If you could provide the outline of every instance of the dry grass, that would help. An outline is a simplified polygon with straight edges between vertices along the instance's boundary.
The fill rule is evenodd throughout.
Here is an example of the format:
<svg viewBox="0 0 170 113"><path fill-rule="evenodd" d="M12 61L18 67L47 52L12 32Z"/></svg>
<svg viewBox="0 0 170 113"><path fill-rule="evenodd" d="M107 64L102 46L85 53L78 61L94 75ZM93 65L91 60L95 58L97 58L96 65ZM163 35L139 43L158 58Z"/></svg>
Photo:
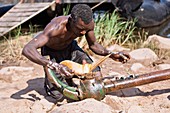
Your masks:
<svg viewBox="0 0 170 113"><path fill-rule="evenodd" d="M1 67L3 65L19 65L21 60L25 60L27 59L23 56L21 54L22 49L27 42L31 39L31 36L21 36L15 39L10 38L8 39L6 38L0 42L0 63Z"/></svg>
<svg viewBox="0 0 170 113"><path fill-rule="evenodd" d="M21 52L25 44L30 40L31 40L32 35L29 35L25 36L21 36L15 39L6 39L0 42L0 66L7 65L20 65L20 62L24 60L29 60L22 55L21 56ZM169 50L165 50L157 48L157 46L153 44L145 45L143 45L144 40L138 40L138 42L133 43L129 43L125 46L132 49L142 48L140 47L146 47L151 49L158 55L159 59L170 63L170 52ZM79 45L87 52L89 53L87 54L94 55L94 53L90 51L87 45L87 41L86 43L85 38L84 38L78 39ZM85 39L83 40L81 39ZM102 43L102 40L101 41Z"/></svg>

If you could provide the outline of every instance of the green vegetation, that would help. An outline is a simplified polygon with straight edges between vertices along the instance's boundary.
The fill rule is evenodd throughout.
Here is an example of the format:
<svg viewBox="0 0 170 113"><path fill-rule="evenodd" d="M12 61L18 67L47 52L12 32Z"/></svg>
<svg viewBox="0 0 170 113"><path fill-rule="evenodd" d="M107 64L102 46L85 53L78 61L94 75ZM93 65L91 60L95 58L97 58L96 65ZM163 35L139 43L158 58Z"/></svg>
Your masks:
<svg viewBox="0 0 170 113"><path fill-rule="evenodd" d="M141 29L136 28L135 25L136 20L132 20L128 21L120 17L117 12L114 11L113 13L106 13L102 16L101 17L100 15L98 19L95 19L95 30L94 30L97 41L105 47L115 44L121 45L128 48L133 49L131 50L143 47L147 47L152 49L157 54L162 58L166 55L167 52L165 51L159 50L161 49L156 48L156 46L152 44L147 44L149 45L144 44L144 42L148 37L148 33ZM13 62L16 58L18 59L22 58L21 51L23 47L23 43L19 40L24 37L23 35L28 35L25 37L32 37L33 33L37 32L41 29L39 28L41 27L30 24L29 27L29 32L27 29L27 32L23 32L23 30L20 25L19 27L8 34L6 38L5 36L3 41L2 39L0 43L1 44L1 48L0 61L4 61L2 59L6 58L6 56L10 56L10 58ZM85 38L78 38L77 41L78 41L80 46L85 49L86 51L92 55L93 53L92 54L89 50L88 52L87 42ZM64 11L65 12L64 15L66 15L69 13L70 5L68 5ZM28 38L24 38L28 40L30 39ZM21 38L17 38L20 37L22 37Z"/></svg>
<svg viewBox="0 0 170 113"><path fill-rule="evenodd" d="M72 5L68 4L65 9L64 7L63 10L63 15L68 15L70 10L70 6Z"/></svg>
<svg viewBox="0 0 170 113"><path fill-rule="evenodd" d="M26 33L25 34L33 35L31 34L36 33L43 30L41 27L41 25L33 25L31 22L29 25L29 31Z"/></svg>
<svg viewBox="0 0 170 113"><path fill-rule="evenodd" d="M4 39L8 39L8 38L11 38L12 39L12 38L17 38L22 35L21 30L22 30L21 26L18 26L18 27L8 33L8 36L6 37L6 36L4 36ZM7 37L9 37L7 38Z"/></svg>
<svg viewBox="0 0 170 113"><path fill-rule="evenodd" d="M95 35L99 43L100 43L105 46L108 46L114 44L125 45L129 45L129 43L135 43L137 44L133 46L132 47L136 48L136 45L138 45L138 43L143 42L143 36L146 37L146 33L144 31L142 35L139 32L138 35L135 35L135 31L136 29L135 24L136 20L132 20L128 21L122 18L118 15L116 11L112 12L111 14L107 12L103 15L105 16L97 16L100 17L96 19L95 22L96 26L95 27ZM63 8L63 13L64 15L68 15L69 14L70 6L71 5L67 5L66 8ZM77 40L79 41L81 46L85 46L86 44L86 42L84 38L79 39ZM137 36L140 34L140 37ZM136 40L136 39L140 39L141 40Z"/></svg>
<svg viewBox="0 0 170 113"><path fill-rule="evenodd" d="M135 20L127 21L122 18L114 11L112 14L107 13L102 17L97 19L96 21L95 34L96 36L99 41L99 42L103 41L105 46L106 46L117 43L118 44L123 45L128 42L131 41L135 38L134 31L136 29L135 24Z"/></svg>
<svg viewBox="0 0 170 113"><path fill-rule="evenodd" d="M1 66L2 62L9 62L6 64L10 63L9 64L15 63L16 65L16 61L18 64L19 59L25 59L21 54L21 50L22 50L24 45L26 41L28 42L30 35L36 32L37 29L30 24L29 27L31 28L28 30L32 32L30 33L31 32L25 33L23 35L22 27L20 26L8 33L8 35L4 36L3 35L3 40L0 41L0 52L1 50L0 57L0 64ZM28 36L23 36L26 35Z"/></svg>
<svg viewBox="0 0 170 113"><path fill-rule="evenodd" d="M102 16L99 16L99 18L95 20L95 28L94 32L98 42L104 46L106 47L110 45L117 44L128 47L128 48L135 49L141 47L143 42L147 39L147 35L149 34L143 30L138 30L135 25L136 19L127 21L123 18L120 17L116 11L115 10L112 14L108 13L106 13ZM81 38L77 40L79 41L81 46L86 48L86 43L84 38Z"/></svg>

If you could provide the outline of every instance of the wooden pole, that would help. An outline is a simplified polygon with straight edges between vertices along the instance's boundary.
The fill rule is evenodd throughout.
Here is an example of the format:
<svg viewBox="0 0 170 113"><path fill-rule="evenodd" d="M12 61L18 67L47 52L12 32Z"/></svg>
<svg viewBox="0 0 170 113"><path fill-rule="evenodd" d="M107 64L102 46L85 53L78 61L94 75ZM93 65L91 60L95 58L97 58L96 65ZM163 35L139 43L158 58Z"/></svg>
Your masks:
<svg viewBox="0 0 170 113"><path fill-rule="evenodd" d="M104 0L100 2L96 5L91 8L92 10L99 6L100 5L107 1L108 0Z"/></svg>

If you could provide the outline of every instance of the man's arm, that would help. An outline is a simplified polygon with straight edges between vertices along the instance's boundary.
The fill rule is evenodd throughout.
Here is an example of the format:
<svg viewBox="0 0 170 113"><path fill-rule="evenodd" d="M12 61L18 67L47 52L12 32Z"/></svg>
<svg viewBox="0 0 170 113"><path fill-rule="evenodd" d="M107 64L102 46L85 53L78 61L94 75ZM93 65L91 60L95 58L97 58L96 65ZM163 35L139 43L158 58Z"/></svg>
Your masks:
<svg viewBox="0 0 170 113"><path fill-rule="evenodd" d="M55 24L49 24L49 26L47 26L47 29L43 30L45 31L41 33L34 38L27 44L25 46L22 51L22 54L28 58L30 60L35 63L39 64L43 66L46 66L52 69L54 69L63 76L67 77L68 78L72 77L72 73L74 72L67 67L63 65L61 65L55 62L53 62L47 59L40 54L37 49L45 45L49 40L49 38L52 38L57 35L60 31L61 30L55 30L55 32L50 29L51 28L50 26L55 26ZM54 27L52 27L52 28L56 28ZM50 37L49 36L50 34Z"/></svg>
<svg viewBox="0 0 170 113"><path fill-rule="evenodd" d="M22 54L27 57L27 58L33 62L43 66L48 66L46 65L50 63L51 65L51 62L40 54L37 49L43 47L49 40L49 39L54 37L59 34L60 30L59 28L62 28L60 27L61 25L57 22L58 20L58 18L54 18L45 28L43 31L43 32L40 33L27 44L25 46L22 51ZM60 26L58 27L55 26Z"/></svg>
<svg viewBox="0 0 170 113"><path fill-rule="evenodd" d="M108 55L110 52L103 47L102 45L97 42L94 34L94 31L90 31L86 33L86 39L88 43L90 49L96 54L104 56Z"/></svg>
<svg viewBox="0 0 170 113"><path fill-rule="evenodd" d="M25 45L22 51L22 54L28 58L30 60L35 63L39 64L43 66L46 66L49 62L49 60L48 60L44 57L41 55L40 54L37 50L39 48L43 46L48 42L49 38L48 36L44 35L44 33L41 33L34 38L27 44Z"/></svg>
<svg viewBox="0 0 170 113"><path fill-rule="evenodd" d="M102 45L97 42L94 34L94 31L90 31L86 33L86 38L90 49L95 53L99 55L105 56L109 54L111 54L110 58L111 58L116 61L122 62L123 63L127 62L130 58L130 55L128 53L124 52L111 52L105 49Z"/></svg>

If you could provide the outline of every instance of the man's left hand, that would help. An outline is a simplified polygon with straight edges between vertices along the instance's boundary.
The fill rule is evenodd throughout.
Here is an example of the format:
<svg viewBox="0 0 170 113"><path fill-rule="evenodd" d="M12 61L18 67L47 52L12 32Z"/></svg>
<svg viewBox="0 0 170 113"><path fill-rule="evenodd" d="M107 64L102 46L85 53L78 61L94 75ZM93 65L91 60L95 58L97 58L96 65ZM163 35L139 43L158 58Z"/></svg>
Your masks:
<svg viewBox="0 0 170 113"><path fill-rule="evenodd" d="M128 53L124 52L112 52L110 58L111 58L116 61L118 61L124 63L125 63L130 59L130 55Z"/></svg>

